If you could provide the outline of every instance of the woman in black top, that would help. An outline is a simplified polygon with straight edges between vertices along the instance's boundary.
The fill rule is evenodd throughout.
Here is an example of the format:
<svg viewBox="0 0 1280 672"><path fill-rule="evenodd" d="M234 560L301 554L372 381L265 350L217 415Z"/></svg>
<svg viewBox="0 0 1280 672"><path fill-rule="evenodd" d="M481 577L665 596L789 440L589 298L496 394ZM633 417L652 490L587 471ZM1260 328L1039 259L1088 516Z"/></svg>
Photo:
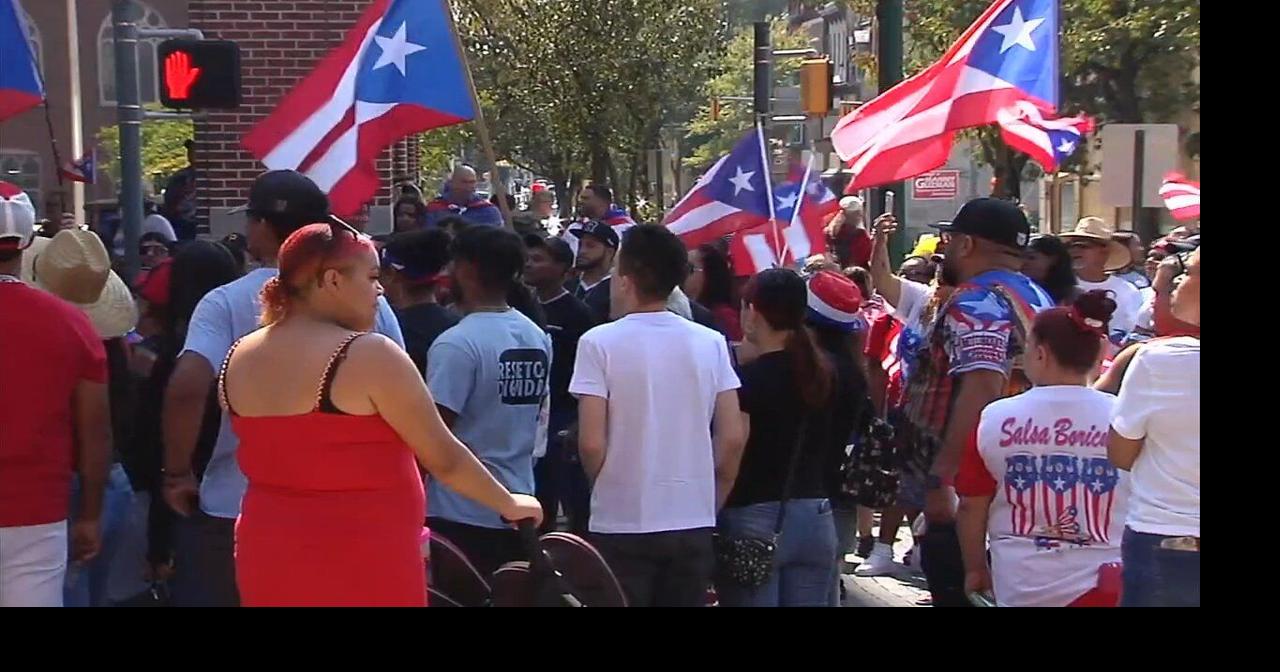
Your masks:
<svg viewBox="0 0 1280 672"><path fill-rule="evenodd" d="M760 356L740 369L740 405L749 420L749 434L735 486L719 519L719 531L724 538L747 537L773 539L782 500L786 499L784 519L775 554L772 576L764 585L751 589L723 580L717 586L720 601L727 606L834 606L836 535L825 474L835 415L836 381L829 359L820 352L804 324L807 300L806 283L789 269L770 269L753 278L744 291L742 323L746 339L758 349Z"/></svg>
<svg viewBox="0 0 1280 672"><path fill-rule="evenodd" d="M162 498L162 463L163 447L161 421L164 392L186 337L187 327L196 306L208 291L239 278L240 268L232 252L224 244L198 240L185 244L165 267L158 267L139 290L147 305L146 318L158 324L158 333L135 352L135 360L146 360L148 351L153 358L139 386L133 438L121 456L135 491L150 493L147 557L156 579L165 579L172 572L174 522L175 515ZM197 441L195 460L196 476L200 478L210 458L220 425L220 410L211 386L205 414Z"/></svg>

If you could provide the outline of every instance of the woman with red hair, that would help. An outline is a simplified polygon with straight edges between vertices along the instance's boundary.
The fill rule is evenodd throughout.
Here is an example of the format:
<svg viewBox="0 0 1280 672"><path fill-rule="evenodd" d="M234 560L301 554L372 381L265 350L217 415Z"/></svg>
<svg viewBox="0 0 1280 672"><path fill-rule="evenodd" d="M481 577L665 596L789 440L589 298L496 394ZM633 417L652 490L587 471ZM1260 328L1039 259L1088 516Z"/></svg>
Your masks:
<svg viewBox="0 0 1280 672"><path fill-rule="evenodd" d="M508 520L541 519L541 508L535 497L510 494L446 428L410 356L389 339L372 333L380 287L378 257L368 239L335 224L311 224L292 233L279 250L279 274L262 288L263 328L241 339L226 357L219 380L220 398L240 439L239 460L248 484L236 530L236 576L244 606L425 606L425 576L419 545L425 502L418 464L452 489L496 511Z"/></svg>
<svg viewBox="0 0 1280 672"><path fill-rule="evenodd" d="M1000 606L1117 606L1118 594L1098 588L1100 570L1104 564L1121 562L1120 545L1130 489L1128 475L1117 470L1107 457L1107 441L1115 397L1088 387L1088 379L1102 357L1116 303L1108 291L1096 290L1080 294L1071 304L1039 312L1032 325L1025 353L1025 373L1035 386L1023 394L996 401L985 408L954 483L960 500L957 522L966 573L965 590L971 594L992 592ZM990 568L986 550L990 543Z"/></svg>

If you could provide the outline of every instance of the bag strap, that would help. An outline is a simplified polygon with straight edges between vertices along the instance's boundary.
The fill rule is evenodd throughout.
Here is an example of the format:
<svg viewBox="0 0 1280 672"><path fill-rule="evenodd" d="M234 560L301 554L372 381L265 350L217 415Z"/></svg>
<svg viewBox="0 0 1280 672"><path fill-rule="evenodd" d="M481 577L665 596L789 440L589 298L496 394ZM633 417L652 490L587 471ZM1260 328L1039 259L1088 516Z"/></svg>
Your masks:
<svg viewBox="0 0 1280 672"><path fill-rule="evenodd" d="M774 532L774 538L780 536L785 518L786 505L790 497L808 428L808 414L802 417L791 453L781 495L778 513L775 521Z"/></svg>

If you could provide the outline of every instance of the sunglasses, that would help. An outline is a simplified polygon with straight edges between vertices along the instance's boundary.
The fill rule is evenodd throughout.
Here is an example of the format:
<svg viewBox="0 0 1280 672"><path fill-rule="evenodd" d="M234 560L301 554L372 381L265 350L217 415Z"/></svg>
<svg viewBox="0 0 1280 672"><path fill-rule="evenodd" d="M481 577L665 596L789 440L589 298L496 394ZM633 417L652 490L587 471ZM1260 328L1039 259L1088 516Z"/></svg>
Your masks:
<svg viewBox="0 0 1280 672"><path fill-rule="evenodd" d="M168 249L166 246L159 244L152 244L150 245L144 245L140 246L140 254L144 256L149 255L155 256L156 255L163 255L168 254Z"/></svg>

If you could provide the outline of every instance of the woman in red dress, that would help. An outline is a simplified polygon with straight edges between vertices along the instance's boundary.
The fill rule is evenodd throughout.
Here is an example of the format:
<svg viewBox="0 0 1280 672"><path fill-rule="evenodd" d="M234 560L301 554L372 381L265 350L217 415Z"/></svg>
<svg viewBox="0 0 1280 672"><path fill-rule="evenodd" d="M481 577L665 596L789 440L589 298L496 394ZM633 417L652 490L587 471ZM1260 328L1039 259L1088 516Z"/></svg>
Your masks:
<svg viewBox="0 0 1280 672"><path fill-rule="evenodd" d="M371 243L351 230L328 224L313 224L296 231L284 242L278 258L280 273L262 289L263 328L245 337L231 349L220 374L220 396L240 440L238 458L249 483L236 529L236 579L244 606L426 606L426 579L419 545L426 503L418 465L453 489L501 513L507 520L541 519L541 506L533 496L510 494L446 428L411 358L391 340L371 332L381 291L378 260Z"/></svg>

